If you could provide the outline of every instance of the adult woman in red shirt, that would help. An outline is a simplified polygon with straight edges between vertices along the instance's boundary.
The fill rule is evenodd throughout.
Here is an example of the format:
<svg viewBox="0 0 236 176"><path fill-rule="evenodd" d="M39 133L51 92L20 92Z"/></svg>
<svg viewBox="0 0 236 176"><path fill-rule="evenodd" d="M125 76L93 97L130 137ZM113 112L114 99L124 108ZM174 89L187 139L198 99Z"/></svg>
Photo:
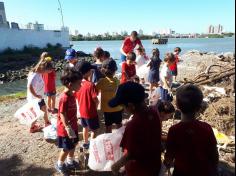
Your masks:
<svg viewBox="0 0 236 176"><path fill-rule="evenodd" d="M143 46L140 39L138 37L138 33L135 31L133 31L129 37L125 38L125 39L122 45L120 50L121 52L121 60L122 62L126 61L127 54L134 51L134 48L138 45L142 47L143 47Z"/></svg>

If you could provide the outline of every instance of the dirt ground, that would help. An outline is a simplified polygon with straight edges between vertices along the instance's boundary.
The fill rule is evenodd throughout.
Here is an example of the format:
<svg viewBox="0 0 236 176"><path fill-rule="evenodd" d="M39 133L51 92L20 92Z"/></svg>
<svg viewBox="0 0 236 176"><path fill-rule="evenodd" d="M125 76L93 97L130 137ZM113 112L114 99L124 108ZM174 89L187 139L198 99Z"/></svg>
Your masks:
<svg viewBox="0 0 236 176"><path fill-rule="evenodd" d="M59 174L55 171L54 166L58 156L59 151L55 144L50 144L44 140L42 132L33 134L29 134L29 129L25 126L20 124L13 116L16 110L22 106L27 101L24 99L22 100L12 100L5 102L0 102L0 176L58 176ZM214 100L210 107L209 105L201 118L216 128L228 135L235 135L235 101L227 97ZM219 168L220 172L220 176L231 176L235 175L235 164L227 162L221 159ZM87 176L112 176L112 173L101 173L89 171L84 168L84 171L77 170L70 175ZM202 65L201 59L197 58L196 57L195 62L186 61L191 63L191 67L188 67L189 71L182 66L179 67L184 71L180 73L180 78L186 76L188 71L192 73L191 69L196 67L201 63ZM76 158L79 162L81 155L79 152L80 149L78 145L76 152ZM103 133L104 129L104 123L101 119L101 125L102 127L100 133ZM222 153L223 157L228 153ZM169 126L173 121L166 125ZM212 58L208 60L212 62Z"/></svg>

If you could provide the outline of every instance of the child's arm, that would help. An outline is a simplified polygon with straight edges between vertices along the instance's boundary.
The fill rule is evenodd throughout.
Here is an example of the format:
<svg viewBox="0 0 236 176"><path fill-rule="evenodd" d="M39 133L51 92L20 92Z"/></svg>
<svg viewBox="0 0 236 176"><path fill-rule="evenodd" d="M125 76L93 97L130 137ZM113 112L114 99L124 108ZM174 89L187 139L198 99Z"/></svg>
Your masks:
<svg viewBox="0 0 236 176"><path fill-rule="evenodd" d="M76 137L75 133L71 127L71 125L69 123L66 113L60 113L60 117L63 124L65 126L65 130L66 130L69 137L70 138L76 138Z"/></svg>
<svg viewBox="0 0 236 176"><path fill-rule="evenodd" d="M126 164L129 160L129 155L127 154L126 153L123 157L114 164L112 165L111 169L114 175L117 175L119 172L120 168L121 168L126 165Z"/></svg>
<svg viewBox="0 0 236 176"><path fill-rule="evenodd" d="M93 100L96 106L96 108L98 108L99 102L98 98L96 97L94 97Z"/></svg>
<svg viewBox="0 0 236 176"><path fill-rule="evenodd" d="M32 85L30 85L29 88L30 91L33 96L37 98L42 99L42 96L36 94L36 93Z"/></svg>

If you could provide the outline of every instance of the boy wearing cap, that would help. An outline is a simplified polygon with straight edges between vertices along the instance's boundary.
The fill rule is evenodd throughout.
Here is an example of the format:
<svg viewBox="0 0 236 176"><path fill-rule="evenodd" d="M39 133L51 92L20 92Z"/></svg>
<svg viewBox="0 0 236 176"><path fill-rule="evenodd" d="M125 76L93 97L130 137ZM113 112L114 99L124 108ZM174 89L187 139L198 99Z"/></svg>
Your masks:
<svg viewBox="0 0 236 176"><path fill-rule="evenodd" d="M116 62L112 59L108 59L104 61L102 65L102 70L104 73L106 77L99 80L96 86L97 90L101 92L101 109L104 114L105 123L106 127L106 133L111 133L112 131L112 126L115 122L117 129L121 127L122 125L122 108L123 107L119 106L113 108L109 107L108 102L114 97L115 97L116 92L119 85L119 81L118 79L114 77L115 73L117 70L117 66Z"/></svg>
<svg viewBox="0 0 236 176"><path fill-rule="evenodd" d="M78 62L76 52L74 49L70 48L66 50L65 59L67 62L68 60L68 63L65 68L73 68L76 64Z"/></svg>
<svg viewBox="0 0 236 176"><path fill-rule="evenodd" d="M145 90L140 84L132 82L128 82L119 86L117 92L116 97L112 99L109 103L110 107L115 107L119 105L123 105L126 111L133 114L133 119L128 123L124 134L121 142L121 146L124 151L124 156L117 162L112 166L112 170L114 174L118 173L121 167L125 166L127 176L153 176L158 175L161 165L161 130L160 119L156 110L148 107L145 102Z"/></svg>
<svg viewBox="0 0 236 176"><path fill-rule="evenodd" d="M89 62L85 61L81 61L77 66L76 70L81 71L79 72L83 75L83 79L80 90L76 93L76 95L79 105L79 110L81 118L81 124L83 127L83 136L84 142L83 147L86 149L90 148L89 147L89 140L88 142L89 129L91 132L91 139L95 138L95 133L96 131L99 127L99 121L97 111L97 109L99 101L98 101L96 88L94 83L93 83L88 79L91 77L92 71L94 68Z"/></svg>

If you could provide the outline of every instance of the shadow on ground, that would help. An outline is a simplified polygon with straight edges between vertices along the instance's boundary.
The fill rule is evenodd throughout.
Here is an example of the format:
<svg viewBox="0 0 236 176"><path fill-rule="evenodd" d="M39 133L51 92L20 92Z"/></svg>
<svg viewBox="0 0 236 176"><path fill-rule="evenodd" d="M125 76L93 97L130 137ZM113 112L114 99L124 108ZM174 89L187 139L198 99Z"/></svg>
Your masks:
<svg viewBox="0 0 236 176"><path fill-rule="evenodd" d="M55 169L48 169L34 166L34 165L27 164L23 163L22 159L17 155L14 155L9 158L5 159L0 159L0 168L1 176L27 176L31 175L38 176L49 176L53 174L54 170Z"/></svg>

